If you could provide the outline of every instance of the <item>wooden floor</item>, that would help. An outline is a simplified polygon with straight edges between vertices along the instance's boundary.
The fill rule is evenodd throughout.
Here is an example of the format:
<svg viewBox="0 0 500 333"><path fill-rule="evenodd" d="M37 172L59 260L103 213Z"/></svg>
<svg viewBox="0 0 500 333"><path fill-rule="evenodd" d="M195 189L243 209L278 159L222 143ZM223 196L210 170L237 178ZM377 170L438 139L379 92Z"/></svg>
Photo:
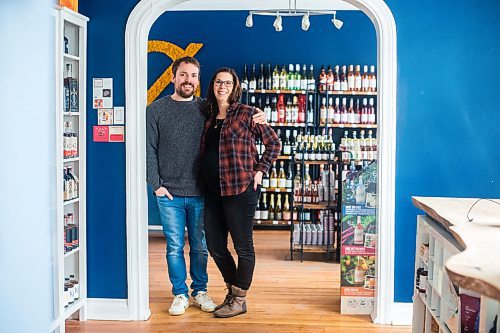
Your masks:
<svg viewBox="0 0 500 333"><path fill-rule="evenodd" d="M68 321L66 326L67 332L118 332L122 333L135 332L223 332L251 333L258 332L365 332L411 332L409 327L380 326L372 324L369 316L360 316L340 315L339 276L339 264L324 262L324 255L307 254L306 258L311 259L303 262L289 260L289 233L285 231L261 231L255 231L255 245L257 262L252 286L247 296L248 310L247 314L228 319L219 319L192 306L187 309L183 316L168 316L168 309L172 300L171 287L167 274L165 259L165 242L163 236L150 236L149 241L150 251L149 256L150 278L150 307L152 314L151 318L144 322ZM209 257L209 293L216 303L222 300L226 292L224 283L212 259Z"/></svg>

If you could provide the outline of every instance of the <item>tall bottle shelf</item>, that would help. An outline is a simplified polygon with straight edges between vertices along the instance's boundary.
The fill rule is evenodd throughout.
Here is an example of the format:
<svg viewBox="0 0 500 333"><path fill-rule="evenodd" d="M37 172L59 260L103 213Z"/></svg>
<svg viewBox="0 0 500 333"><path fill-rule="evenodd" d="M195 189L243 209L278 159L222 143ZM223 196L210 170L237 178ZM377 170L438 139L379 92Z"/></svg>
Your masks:
<svg viewBox="0 0 500 333"><path fill-rule="evenodd" d="M59 7L54 11L55 23L56 94L56 143L57 159L56 163L57 173L57 205L53 239L54 249L54 318L51 329L57 332L65 332L65 319L74 318L86 320L87 271L86 264L86 58L87 26L88 18L64 7Z"/></svg>

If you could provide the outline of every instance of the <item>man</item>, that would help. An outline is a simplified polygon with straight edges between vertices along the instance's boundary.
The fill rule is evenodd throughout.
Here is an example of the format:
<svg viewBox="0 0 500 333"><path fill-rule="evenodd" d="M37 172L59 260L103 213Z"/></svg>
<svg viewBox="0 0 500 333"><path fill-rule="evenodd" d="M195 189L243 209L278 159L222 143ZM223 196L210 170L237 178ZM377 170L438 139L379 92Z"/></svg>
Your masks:
<svg viewBox="0 0 500 333"><path fill-rule="evenodd" d="M208 253L206 245L203 220L203 209L204 203L198 178L199 150L205 119L201 111L203 99L193 96L199 84L200 72L200 63L194 57L183 57L175 61L172 66L172 80L175 92L152 103L147 110L147 182L152 186L157 199L163 231L167 241L166 255L169 278L172 284L173 302L169 310L169 315L181 315L189 305L189 290L186 283L187 275L184 254L184 231L187 227L190 250L190 270L193 304L207 312L213 312L216 306L207 293L207 265ZM266 123L264 114L261 110L253 118L256 123Z"/></svg>

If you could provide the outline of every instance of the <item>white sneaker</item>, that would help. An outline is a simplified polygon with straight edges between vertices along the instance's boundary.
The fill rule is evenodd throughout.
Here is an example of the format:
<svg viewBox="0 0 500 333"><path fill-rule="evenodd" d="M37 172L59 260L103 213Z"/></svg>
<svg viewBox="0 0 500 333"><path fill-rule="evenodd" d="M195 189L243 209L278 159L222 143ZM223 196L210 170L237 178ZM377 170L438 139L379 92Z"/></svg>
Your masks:
<svg viewBox="0 0 500 333"><path fill-rule="evenodd" d="M169 309L169 314L173 316L176 315L181 315L185 313L185 309L189 307L189 304L188 299L185 295L181 294L182 295L176 295L170 308Z"/></svg>
<svg viewBox="0 0 500 333"><path fill-rule="evenodd" d="M200 307L202 311L209 312L214 312L215 310L216 305L208 295L205 291L200 291L194 298L193 305Z"/></svg>

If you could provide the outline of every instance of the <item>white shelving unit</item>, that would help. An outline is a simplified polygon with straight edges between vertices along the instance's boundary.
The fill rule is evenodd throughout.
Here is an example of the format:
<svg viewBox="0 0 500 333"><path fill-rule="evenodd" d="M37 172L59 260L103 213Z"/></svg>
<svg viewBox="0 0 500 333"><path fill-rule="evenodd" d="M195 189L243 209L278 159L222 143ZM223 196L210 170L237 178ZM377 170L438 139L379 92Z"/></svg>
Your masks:
<svg viewBox="0 0 500 333"><path fill-rule="evenodd" d="M50 331L59 332L65 332L65 319L72 318L86 321L87 285L86 249L86 113L86 58L87 26L88 18L82 15L63 7L58 7L54 10L55 24L55 33L56 87L55 92L57 112L55 122L57 159L56 163L57 173L57 205L55 225L53 229L54 276L54 316ZM72 65L72 76L78 80L78 109L73 112L65 111L64 81L67 63ZM64 159L63 148L64 123L71 122L71 132L75 133L78 141L78 156ZM64 216L69 213L74 213L74 223L78 228L78 247L65 252L65 221ZM75 175L78 179L78 197L65 201L63 184L64 170L66 166L71 166ZM65 305L65 294L64 289L65 279L73 274L79 285L79 298L70 304ZM67 41L67 54L65 50L65 37Z"/></svg>
<svg viewBox="0 0 500 333"><path fill-rule="evenodd" d="M432 333L461 333L461 323L460 312L461 307L459 294L466 293L481 298L479 332L490 332L496 314L500 312L500 302L485 297L462 289L452 284L446 272L445 263L450 257L464 250L449 233L427 216L417 216L417 234L415 260L415 283L417 279L417 270L421 268L428 272L425 293L414 288L413 307L413 332ZM500 333L500 329L497 327L496 333ZM423 251L426 246L429 251Z"/></svg>

